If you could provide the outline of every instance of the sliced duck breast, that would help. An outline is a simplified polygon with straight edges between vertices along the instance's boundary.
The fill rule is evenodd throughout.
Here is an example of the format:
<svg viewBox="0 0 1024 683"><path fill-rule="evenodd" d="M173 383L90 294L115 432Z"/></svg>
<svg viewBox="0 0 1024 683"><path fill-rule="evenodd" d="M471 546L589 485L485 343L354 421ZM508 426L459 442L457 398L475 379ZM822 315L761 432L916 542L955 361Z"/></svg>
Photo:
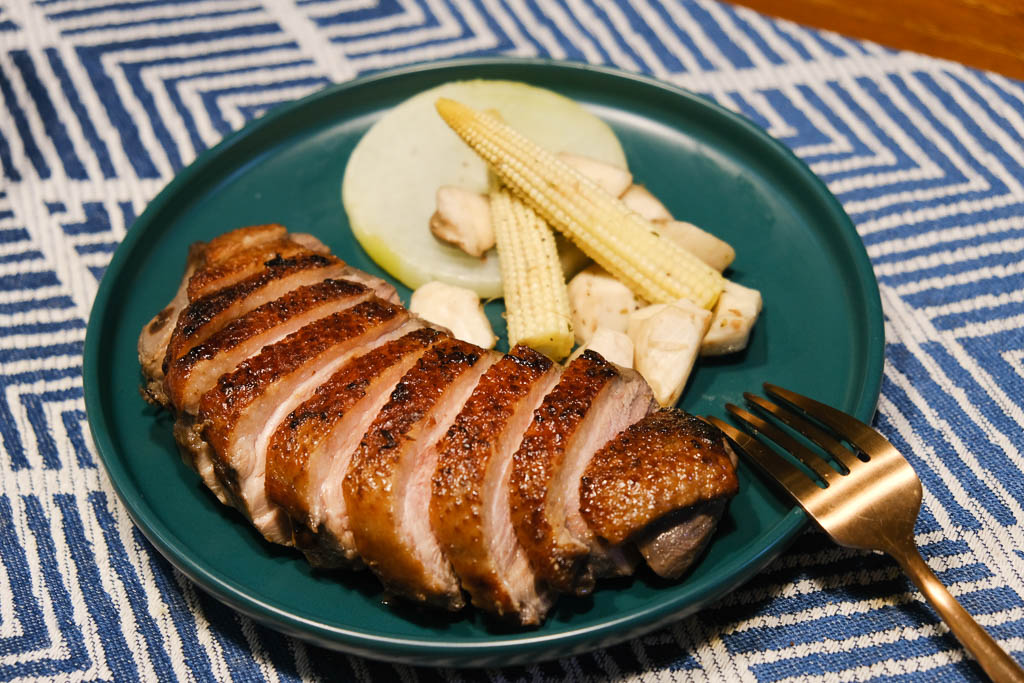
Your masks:
<svg viewBox="0 0 1024 683"><path fill-rule="evenodd" d="M432 346L397 384L390 397L365 434L351 460L344 481L344 493L354 540L359 554L389 590L398 595L452 609L464 606L458 580L431 529L429 510L432 476L435 470L437 455L435 444L453 422L482 375L501 355L449 338Z"/></svg>
<svg viewBox="0 0 1024 683"><path fill-rule="evenodd" d="M220 236L207 243L196 243L192 248L202 252L203 262L195 270L195 277L185 276L189 301L194 300L236 283L261 271L266 261L276 259L293 259L307 252L330 256L328 247L315 236L304 233L289 233L280 225L270 224L240 228ZM373 289L380 298L398 303L398 299L393 287L382 279L352 267L345 277L364 284Z"/></svg>
<svg viewBox="0 0 1024 683"><path fill-rule="evenodd" d="M164 372L168 370L173 362L236 318L268 302L278 298L296 287L311 285L328 278L343 279L350 268L334 257L309 252L290 259L273 258L264 263L265 269L232 285L192 301L178 316L174 332L169 342L164 362Z"/></svg>
<svg viewBox="0 0 1024 683"><path fill-rule="evenodd" d="M204 259L206 245L202 243L194 243L189 249L185 273L173 299L145 325L139 337L137 347L139 361L145 380L142 390L143 396L148 402L170 409L170 401L165 391L163 366L168 346L180 312L188 305L187 286L189 278L202 263Z"/></svg>
<svg viewBox="0 0 1024 683"><path fill-rule="evenodd" d="M462 586L469 593L473 604L490 612L525 625L540 623L552 603L551 595L537 581L525 552L516 537L509 508L509 480L513 455L517 449L537 407L558 379L558 369L547 357L525 346L517 346L485 373L455 421L436 447L439 454L433 482L430 510L432 527Z"/></svg>
<svg viewBox="0 0 1024 683"><path fill-rule="evenodd" d="M215 262L208 258L206 264L191 277L188 283L188 294L191 301L195 300L236 283L263 270L265 262L274 258L289 259L303 254L316 253L327 255L322 252L310 250L288 237L259 243L249 248L241 250L222 260Z"/></svg>
<svg viewBox="0 0 1024 683"><path fill-rule="evenodd" d="M633 424L599 450L587 467L580 484L580 513L595 534L612 545L634 542L653 570L663 577L677 578L697 557L712 534L728 500L738 491L734 456L720 431L702 420L677 410L660 410Z"/></svg>
<svg viewBox="0 0 1024 683"><path fill-rule="evenodd" d="M556 591L585 594L593 588L595 574L628 573L632 568L631 559L616 552L607 553L579 513L579 484L585 468L596 451L624 428L637 421L653 409L653 396L647 383L636 372L610 364L596 352L588 350L568 365L554 389L547 395L537 410L519 448L514 456L510 485L511 514L518 538L525 549L535 572Z"/></svg>
<svg viewBox="0 0 1024 683"><path fill-rule="evenodd" d="M267 460L266 487L270 499L284 508L295 521L295 545L304 552L312 564L319 567L341 567L361 565L350 526L343 490L343 483L350 459L365 432L389 398L396 384L431 345L448 336L434 328L420 328L350 360L316 390L310 398L294 409L278 427L269 441Z"/></svg>
<svg viewBox="0 0 1024 683"><path fill-rule="evenodd" d="M397 334L403 334L402 328L410 319L409 313L399 306L375 298L346 310L314 321L277 343L263 348L259 354L245 360L232 372L219 378L216 385L200 399L198 420L202 425L204 438L212 447L217 474L236 505L270 541L289 544L292 537L288 516L267 498L265 487L267 441L283 419L352 356L385 342Z"/></svg>
<svg viewBox="0 0 1024 683"><path fill-rule="evenodd" d="M177 416L173 429L173 434L183 461L197 473L202 481L222 504L233 506L234 504L231 492L225 487L218 475L215 465L215 455L210 445L203 436L203 424L197 421L196 416L188 413L182 413Z"/></svg>
<svg viewBox="0 0 1024 683"><path fill-rule="evenodd" d="M166 374L166 393L180 412L195 413L200 396L212 387L217 378L235 368L242 360L259 352L264 346L277 342L312 321L351 307L373 296L372 291L366 286L346 280L327 279L317 283L297 288L254 309L234 320L170 364Z"/></svg>
<svg viewBox="0 0 1024 683"><path fill-rule="evenodd" d="M289 233L284 226L277 224L262 224L237 228L217 236L205 243L198 243L203 245L205 255L205 261L210 264L216 264L228 260L241 252L258 246L262 244L286 238Z"/></svg>

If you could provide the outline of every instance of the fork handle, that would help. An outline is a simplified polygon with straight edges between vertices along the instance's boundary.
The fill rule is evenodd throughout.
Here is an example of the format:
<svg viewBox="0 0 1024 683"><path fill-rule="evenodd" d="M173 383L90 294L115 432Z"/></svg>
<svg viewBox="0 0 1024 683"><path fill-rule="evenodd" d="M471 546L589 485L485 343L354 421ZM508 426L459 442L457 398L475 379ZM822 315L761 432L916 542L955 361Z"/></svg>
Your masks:
<svg viewBox="0 0 1024 683"><path fill-rule="evenodd" d="M1024 682L1024 670L975 620L950 593L931 570L911 540L898 549L891 549L890 553L939 614L962 644L974 657L985 672L995 683Z"/></svg>

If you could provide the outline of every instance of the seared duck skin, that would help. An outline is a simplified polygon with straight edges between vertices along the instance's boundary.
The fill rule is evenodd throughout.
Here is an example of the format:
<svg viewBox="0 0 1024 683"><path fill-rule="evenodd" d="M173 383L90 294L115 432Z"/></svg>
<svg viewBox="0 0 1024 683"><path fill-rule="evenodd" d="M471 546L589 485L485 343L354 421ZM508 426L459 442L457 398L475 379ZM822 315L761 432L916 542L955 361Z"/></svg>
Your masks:
<svg viewBox="0 0 1024 683"><path fill-rule="evenodd" d="M270 441L267 458L267 493L272 500L283 507L296 522L295 544L316 567L344 567L362 565L351 529L342 486L352 455L370 424L387 401L398 382L430 347L448 336L436 329L420 328L370 351L346 364L316 390L313 396L292 411L276 430Z"/></svg>
<svg viewBox="0 0 1024 683"><path fill-rule="evenodd" d="M667 578L677 578L688 567L710 535L701 531L717 522L725 502L738 491L734 455L719 431L704 420L673 410L660 410L633 424L599 450L585 470L580 486L580 513L594 534L616 546L633 539L653 571Z"/></svg>
<svg viewBox="0 0 1024 683"><path fill-rule="evenodd" d="M213 449L216 469L222 482L233 495L232 501L270 541L289 543L292 530L282 510L270 502L265 492L265 472L267 444L275 426L281 422L291 409L309 395L339 367L360 349L380 343L409 320L409 313L398 306L375 299L311 323L276 344L266 347L256 356L245 360L232 372L222 376L200 401L199 422L204 425L203 436Z"/></svg>
<svg viewBox="0 0 1024 683"><path fill-rule="evenodd" d="M266 345L273 344L310 323L329 314L342 311L371 297L374 293L366 286L346 280L326 279L312 285L298 287L278 298L262 305L237 318L172 362L166 372L165 381L170 401L186 412L194 413L199 399L225 371L235 367L243 360L255 354Z"/></svg>
<svg viewBox="0 0 1024 683"><path fill-rule="evenodd" d="M513 455L541 401L558 380L559 372L548 358L525 346L518 346L486 372L453 424L438 444L438 463L433 477L430 513L432 528L474 605L505 618L511 618L525 625L540 623L554 598L537 578L513 529L509 505L509 482Z"/></svg>
<svg viewBox="0 0 1024 683"><path fill-rule="evenodd" d="M587 560L591 551L604 554L579 514L579 485L584 469L593 455L606 441L653 409L652 391L637 373L614 366L592 351L586 351L566 368L558 383L538 408L518 450L514 455L510 484L511 514L517 535L539 577L556 591L586 593L593 588L595 576ZM609 564L628 564L628 559L615 557Z"/></svg>
<svg viewBox="0 0 1024 683"><path fill-rule="evenodd" d="M408 313L389 284L337 260L315 237L287 232L281 225L263 225L236 230L190 248L185 278L171 302L143 330L138 343L146 399L175 413L174 433L183 456L219 500L240 510L269 541L297 547L317 567L369 567L394 595L454 610L463 606L466 594L483 611L522 625L541 624L559 592L587 593L597 577L631 573L642 559L662 576L679 577L703 550L736 487L734 462L721 434L708 424L677 411L654 412L650 389L640 376L587 351L563 369L535 351L519 346L505 356L458 340Z"/></svg>
<svg viewBox="0 0 1024 683"><path fill-rule="evenodd" d="M344 493L358 552L387 588L397 594L451 609L461 608L464 604L457 577L431 529L427 512L431 491L431 479L437 460L436 442L447 430L482 375L497 359L497 354L450 338L433 346L399 382L391 394L391 398L368 429L352 458L344 482Z"/></svg>

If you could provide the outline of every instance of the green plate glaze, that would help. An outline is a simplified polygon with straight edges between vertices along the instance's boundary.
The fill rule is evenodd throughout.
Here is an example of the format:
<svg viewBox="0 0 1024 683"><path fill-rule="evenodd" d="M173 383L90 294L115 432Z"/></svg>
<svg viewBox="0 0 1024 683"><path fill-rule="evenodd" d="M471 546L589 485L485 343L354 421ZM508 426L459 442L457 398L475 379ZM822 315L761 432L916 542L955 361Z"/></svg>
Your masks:
<svg viewBox="0 0 1024 683"><path fill-rule="evenodd" d="M238 514L218 504L176 454L169 418L146 405L135 391L141 380L135 352L137 332L172 296L181 276L188 244L248 224L275 222L317 235L344 259L372 273L382 274L353 241L340 203L339 186L347 157L362 134L384 111L417 92L449 80L475 78L518 79L572 96L615 127L634 173L681 219L692 221L731 242L738 252L732 278L764 292L765 309L745 353L700 364L681 404L693 413L724 415L723 405L767 380L803 392L869 421L876 405L882 369L883 327L878 289L862 243L841 206L804 164L751 123L703 99L650 79L599 68L548 62L499 59L416 67L331 87L271 113L234 134L180 173L147 208L118 248L100 286L88 327L84 364L85 399L95 444L113 484L133 519L160 552L201 587L238 610L281 631L327 647L381 659L442 666L502 665L572 654L626 640L702 608L750 578L780 552L805 524L805 517L741 464L741 488L706 556L683 581L665 582L644 571L629 579L604 582L590 599L562 598L542 628L520 631L497 628L472 608L456 617L403 604L385 605L376 581L364 574L327 575L313 572L297 553L265 543ZM501 333L499 303L489 311Z"/></svg>

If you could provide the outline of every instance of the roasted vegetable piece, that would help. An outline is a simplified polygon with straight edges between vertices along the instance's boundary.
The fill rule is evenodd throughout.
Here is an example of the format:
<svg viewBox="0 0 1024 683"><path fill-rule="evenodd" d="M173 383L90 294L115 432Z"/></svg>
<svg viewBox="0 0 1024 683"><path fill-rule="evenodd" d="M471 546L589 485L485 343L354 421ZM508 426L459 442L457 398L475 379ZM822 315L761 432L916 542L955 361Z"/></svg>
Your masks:
<svg viewBox="0 0 1024 683"><path fill-rule="evenodd" d="M436 281L432 281L420 286L411 294L409 310L428 322L447 328L455 338L486 348L493 348L497 340L477 295L471 290Z"/></svg>
<svg viewBox="0 0 1024 683"><path fill-rule="evenodd" d="M713 306L723 286L722 276L690 253L655 234L654 226L555 156L492 117L449 99L439 98L435 104L442 118L488 163L509 189L533 209L553 227L564 233L586 253L641 297L652 303L666 303L688 297L706 309Z"/></svg>
<svg viewBox="0 0 1024 683"><path fill-rule="evenodd" d="M661 236L674 242L699 258L713 268L721 272L731 264L735 258L735 251L731 245L717 237L688 222L669 220L669 221L655 221L656 230Z"/></svg>
<svg viewBox="0 0 1024 683"><path fill-rule="evenodd" d="M620 332L626 332L629 315L637 309L639 305L632 291L598 265L593 264L579 273L570 280L567 287L574 334L577 342L582 345L587 344L600 327Z"/></svg>
<svg viewBox="0 0 1024 683"><path fill-rule="evenodd" d="M656 304L637 311L630 316L627 333L634 343L634 357L635 367L649 383L659 404L664 407L675 405L681 395L696 360L702 340L707 331L712 316L710 312L695 305L686 299L670 304Z"/></svg>
<svg viewBox="0 0 1024 683"><path fill-rule="evenodd" d="M495 243L488 202L486 196L460 187L445 185L437 190L437 209L430 219L429 226L432 234L440 240L458 247L471 256L481 258Z"/></svg>
<svg viewBox="0 0 1024 683"><path fill-rule="evenodd" d="M704 356L721 355L741 350L747 346L751 330L762 308L762 298L759 291L728 281L714 310L710 326L701 343L700 354Z"/></svg>
<svg viewBox="0 0 1024 683"><path fill-rule="evenodd" d="M551 228L531 209L502 188L491 194L491 211L503 283L509 345L524 344L555 360L560 360L569 354L574 342L567 291Z"/></svg>

